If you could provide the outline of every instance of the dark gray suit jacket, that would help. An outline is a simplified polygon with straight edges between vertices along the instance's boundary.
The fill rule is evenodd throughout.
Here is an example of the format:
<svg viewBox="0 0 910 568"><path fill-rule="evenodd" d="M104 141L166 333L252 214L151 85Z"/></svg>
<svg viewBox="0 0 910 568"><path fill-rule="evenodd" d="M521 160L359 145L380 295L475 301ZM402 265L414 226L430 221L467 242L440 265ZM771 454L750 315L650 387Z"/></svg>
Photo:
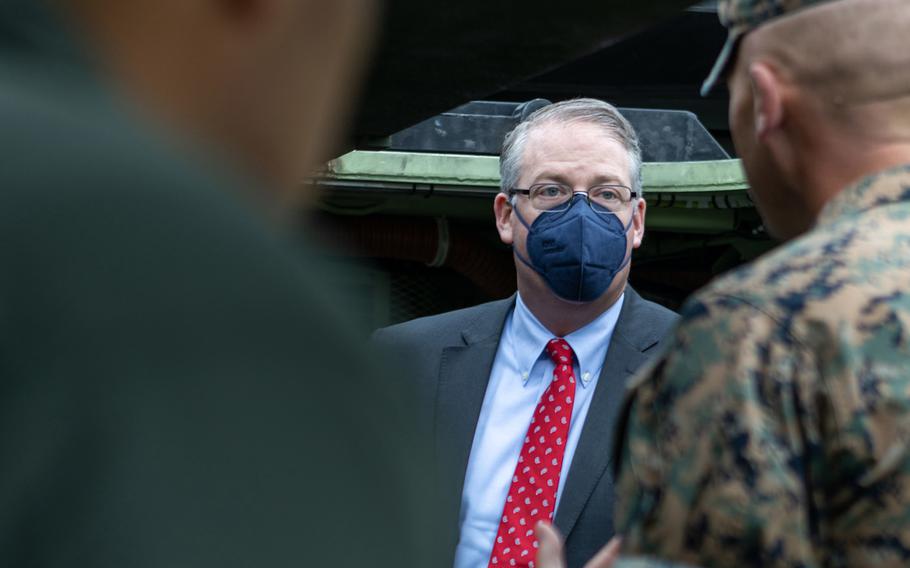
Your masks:
<svg viewBox="0 0 910 568"><path fill-rule="evenodd" d="M515 302L514 297L444 314L415 320L376 331L373 339L385 352L410 368L418 398L423 403L416 413L421 426L434 433L437 473L440 492L442 549L448 551L449 557L440 561L451 565L458 536L457 530L462 489L475 430L504 323ZM554 522L566 539L566 550L569 568L580 567L612 537L613 479L609 465L612 447L612 429L628 377L659 350L662 341L676 319L674 312L643 299L629 286L570 470Z"/></svg>

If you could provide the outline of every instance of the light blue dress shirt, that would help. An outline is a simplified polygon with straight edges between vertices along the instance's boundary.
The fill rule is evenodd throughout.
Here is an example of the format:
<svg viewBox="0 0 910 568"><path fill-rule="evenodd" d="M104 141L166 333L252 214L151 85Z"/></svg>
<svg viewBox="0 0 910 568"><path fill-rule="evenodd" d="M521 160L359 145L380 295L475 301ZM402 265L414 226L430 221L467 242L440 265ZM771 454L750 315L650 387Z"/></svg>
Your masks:
<svg viewBox="0 0 910 568"><path fill-rule="evenodd" d="M463 489L459 524L460 536L455 558L455 568L479 568L487 566L516 464L531 417L542 394L553 378L554 365L544 351L547 342L554 337L529 310L518 294L515 307L506 320L492 369L474 437ZM623 295L614 305L589 324L565 337L575 354L574 368L577 381L576 393L563 464L571 464L614 329L624 300ZM557 510L570 466L566 465L561 473L556 502Z"/></svg>

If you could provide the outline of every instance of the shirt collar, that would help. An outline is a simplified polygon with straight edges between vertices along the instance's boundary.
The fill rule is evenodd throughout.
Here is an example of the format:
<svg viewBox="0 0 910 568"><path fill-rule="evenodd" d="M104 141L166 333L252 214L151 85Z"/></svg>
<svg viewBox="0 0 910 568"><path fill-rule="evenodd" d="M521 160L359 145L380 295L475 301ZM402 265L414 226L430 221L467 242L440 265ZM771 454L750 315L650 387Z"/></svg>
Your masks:
<svg viewBox="0 0 910 568"><path fill-rule="evenodd" d="M603 364L612 334L619 317L624 299L624 293L612 306L587 325L564 337L574 351L582 378L581 384L586 387L590 380L597 377ZM543 356L546 345L554 336L534 315L522 300L521 295L517 294L515 307L511 320L511 334L513 341L515 358L521 373L522 380L526 382L535 363Z"/></svg>
<svg viewBox="0 0 910 568"><path fill-rule="evenodd" d="M817 222L818 226L832 222L842 217L861 213L872 208L897 202L910 200L910 164L901 166L874 174L849 187L829 201L822 210Z"/></svg>

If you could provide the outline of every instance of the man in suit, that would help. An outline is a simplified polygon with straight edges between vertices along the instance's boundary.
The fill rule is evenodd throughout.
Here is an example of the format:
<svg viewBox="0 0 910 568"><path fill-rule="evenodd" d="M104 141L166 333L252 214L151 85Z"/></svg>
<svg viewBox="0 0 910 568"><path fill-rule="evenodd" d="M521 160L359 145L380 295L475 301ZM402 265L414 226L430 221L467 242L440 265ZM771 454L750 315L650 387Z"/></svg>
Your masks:
<svg viewBox="0 0 910 568"><path fill-rule="evenodd" d="M537 521L553 521L565 536L569 567L580 566L612 537L613 480L608 466L613 423L628 377L658 350L675 317L671 311L641 298L627 283L631 252L643 242L646 207L640 181L641 157L637 137L629 123L610 104L591 99L577 99L542 108L516 127L505 139L501 160L501 191L494 200L495 221L502 241L513 247L519 292L512 298L385 328L375 334L377 345L413 364L414 387L423 403L418 412L425 428L435 433L444 526L440 530L456 568L487 566L532 566L537 543L532 530Z"/></svg>

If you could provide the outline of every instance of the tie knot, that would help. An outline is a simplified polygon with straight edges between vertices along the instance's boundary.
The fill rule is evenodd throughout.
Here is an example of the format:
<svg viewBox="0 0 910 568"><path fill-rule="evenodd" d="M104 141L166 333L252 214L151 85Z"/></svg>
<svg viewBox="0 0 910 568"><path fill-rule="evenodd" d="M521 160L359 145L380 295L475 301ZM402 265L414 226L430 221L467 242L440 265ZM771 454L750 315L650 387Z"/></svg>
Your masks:
<svg viewBox="0 0 910 568"><path fill-rule="evenodd" d="M571 363L574 353L572 349L564 339L560 338L554 338L547 343L546 350L547 353L553 362L557 364L564 364Z"/></svg>

